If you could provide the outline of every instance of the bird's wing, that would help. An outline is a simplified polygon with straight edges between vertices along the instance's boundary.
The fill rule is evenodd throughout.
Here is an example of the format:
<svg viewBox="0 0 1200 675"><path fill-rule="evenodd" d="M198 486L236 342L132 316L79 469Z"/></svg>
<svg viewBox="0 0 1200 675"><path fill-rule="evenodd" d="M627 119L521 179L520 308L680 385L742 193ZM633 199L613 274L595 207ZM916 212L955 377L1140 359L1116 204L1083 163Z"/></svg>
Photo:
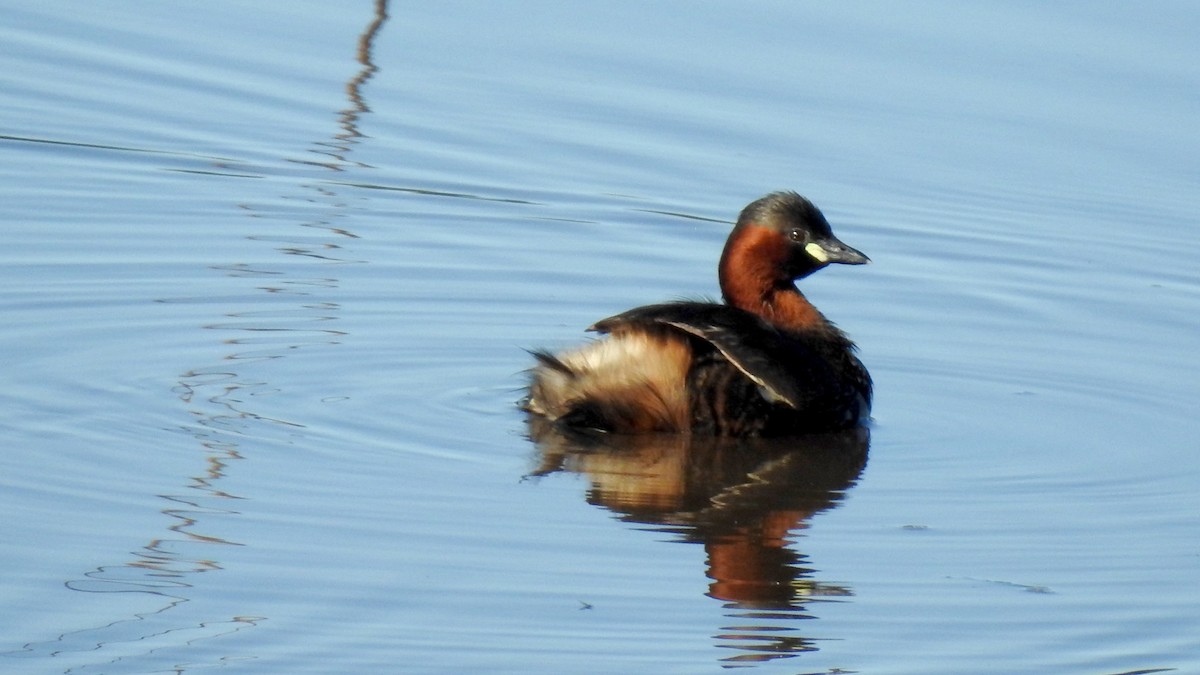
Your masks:
<svg viewBox="0 0 1200 675"><path fill-rule="evenodd" d="M757 316L733 307L713 303L679 302L639 307L597 322L589 330L606 333L624 329L635 329L653 326L678 330L704 341L720 352L731 364L756 384L765 399L799 409L812 394L805 396L797 385L797 377L810 363L813 368L820 367L817 359Z"/></svg>

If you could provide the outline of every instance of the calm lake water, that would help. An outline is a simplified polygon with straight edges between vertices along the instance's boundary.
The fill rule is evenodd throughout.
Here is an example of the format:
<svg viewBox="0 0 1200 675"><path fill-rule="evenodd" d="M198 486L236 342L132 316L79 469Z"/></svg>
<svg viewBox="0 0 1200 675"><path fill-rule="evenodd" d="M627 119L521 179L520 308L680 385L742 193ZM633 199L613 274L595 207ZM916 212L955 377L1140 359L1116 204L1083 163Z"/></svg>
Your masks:
<svg viewBox="0 0 1200 675"><path fill-rule="evenodd" d="M144 3L6 3L0 28L0 310L0 539L0 673L713 673L736 667L764 673L1200 673L1200 222L1200 5L1189 3L726 2ZM705 444L658 438L582 445L529 425L517 408L530 348L576 345L591 322L637 304L716 294L715 259L740 207L773 189L796 189L820 204L841 238L874 258L871 267L829 269L803 283L812 300L856 339L878 386L873 425L861 433L754 444Z"/></svg>

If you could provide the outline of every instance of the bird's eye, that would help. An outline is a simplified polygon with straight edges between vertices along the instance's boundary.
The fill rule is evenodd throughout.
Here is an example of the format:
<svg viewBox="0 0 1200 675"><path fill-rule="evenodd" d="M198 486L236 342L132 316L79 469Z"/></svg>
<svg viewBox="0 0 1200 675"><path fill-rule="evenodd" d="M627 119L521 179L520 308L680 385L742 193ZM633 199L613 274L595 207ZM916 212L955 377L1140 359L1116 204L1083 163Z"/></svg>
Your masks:
<svg viewBox="0 0 1200 675"><path fill-rule="evenodd" d="M803 230L797 229L793 229L788 232L789 238L793 241L803 241L805 238Z"/></svg>

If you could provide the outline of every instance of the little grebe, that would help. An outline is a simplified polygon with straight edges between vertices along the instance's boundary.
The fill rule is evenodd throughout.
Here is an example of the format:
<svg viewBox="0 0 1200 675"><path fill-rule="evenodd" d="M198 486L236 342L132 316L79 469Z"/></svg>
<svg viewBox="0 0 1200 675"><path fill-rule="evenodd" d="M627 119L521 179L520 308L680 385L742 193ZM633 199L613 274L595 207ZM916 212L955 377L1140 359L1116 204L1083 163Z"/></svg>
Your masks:
<svg viewBox="0 0 1200 675"><path fill-rule="evenodd" d="M678 432L730 436L769 436L849 428L869 416L873 384L850 339L807 300L793 283L831 263L865 264L869 258L835 238L825 217L810 201L793 192L774 192L750 204L741 213L719 261L719 281L725 303L677 302L639 307L598 322L589 329L609 336L562 355L538 350L525 409L566 427L623 433Z"/></svg>

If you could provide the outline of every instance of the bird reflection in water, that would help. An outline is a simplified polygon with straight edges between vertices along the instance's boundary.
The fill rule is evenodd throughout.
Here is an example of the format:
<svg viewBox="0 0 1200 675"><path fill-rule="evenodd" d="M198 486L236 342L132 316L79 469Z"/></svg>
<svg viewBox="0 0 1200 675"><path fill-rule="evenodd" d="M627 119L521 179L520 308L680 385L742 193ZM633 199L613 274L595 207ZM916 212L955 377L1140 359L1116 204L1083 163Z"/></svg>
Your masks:
<svg viewBox="0 0 1200 675"><path fill-rule="evenodd" d="M853 595L848 587L816 581L806 556L790 547L792 533L807 528L812 515L836 506L866 466L870 431L861 427L834 433L771 439L737 439L676 435L611 435L570 432L531 416L529 431L539 450L538 465L530 476L542 476L565 471L584 475L592 482L586 500L617 513L624 522L650 524L659 530L673 532L684 541L702 544L707 553L708 596L722 602L734 624L722 626L713 637L717 645L738 652L722 660L728 665L782 658L817 649L812 639L801 636L796 621L815 618L807 608L814 603L835 601Z"/></svg>

